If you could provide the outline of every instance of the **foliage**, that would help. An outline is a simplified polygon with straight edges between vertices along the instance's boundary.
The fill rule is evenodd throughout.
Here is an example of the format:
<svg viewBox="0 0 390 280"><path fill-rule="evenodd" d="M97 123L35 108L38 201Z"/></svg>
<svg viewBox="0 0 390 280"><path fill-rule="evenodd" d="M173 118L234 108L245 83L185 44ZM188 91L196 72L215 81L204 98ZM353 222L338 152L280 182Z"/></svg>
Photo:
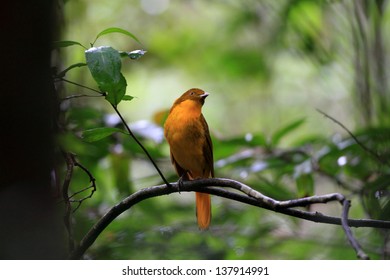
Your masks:
<svg viewBox="0 0 390 280"><path fill-rule="evenodd" d="M117 108L124 99L133 105L138 99L126 94L127 86L136 83L130 76L137 75L134 69L129 74L127 57L133 62L140 57L148 70L158 66L161 72L166 66L157 65L168 62L180 68L181 63L189 64L188 72L195 73L206 67L210 70L200 76L213 75L218 81L243 86L239 79L245 79L248 90L255 79L260 80L265 87L272 88L280 75L272 65L272 59L285 56L288 48L292 48L320 68L319 72L340 60L337 42L339 34L330 35L327 14L344 3L300 0L275 4L271 1L249 1L244 4L229 4L239 8L225 11L229 20L226 24L228 32L219 34L228 38L239 38L248 44L243 46L237 41L223 46L217 41L208 43L212 50L208 53L200 46L206 36L203 29L190 29L186 26L176 29L178 39L174 41L162 34L148 34L159 44L152 44L148 54L159 57L156 64L151 63L144 51L119 51L110 46L95 46L98 39L104 36L124 35L143 47L139 39L122 28L110 28L100 31L85 54L85 63L78 61L55 75L56 82L63 81L75 71L85 71L87 67L93 79L85 78L89 86L96 84L97 90L90 90L77 81L79 95L65 95L62 105L66 129L60 138L63 149L76 154L78 159L96 178L97 190L90 199L84 201L74 215L74 239L78 242L106 209L140 188L161 183L161 179L138 144L129 137L119 116L110 112L105 103ZM314 125L321 127L330 126L330 131L318 131L306 114L294 114L286 108L289 118L282 124L270 113L264 117L270 128L266 133L259 131L258 123L241 131L237 124L256 117L249 108L239 115L229 106L231 97L225 97L226 105L221 110L230 121L235 132L221 134L211 128L213 141L216 173L218 177L226 177L242 181L264 194L280 200L338 191L346 194L352 201L351 215L355 218L369 217L375 219L390 220L389 183L390 179L389 156L390 138L386 110L370 109L370 117L360 109L349 114L362 116L366 125L358 124L351 134L329 118L318 118ZM182 193L143 202L120 217L106 229L87 253L89 258L106 259L355 259L354 253L345 240L340 227L311 223L227 201L217 197L213 198L213 217L211 230L205 232L197 231L192 195ZM136 114L129 112L131 129L157 163L168 181L177 181L170 164L167 145L162 140L161 118L156 122L140 121ZM389 231L364 228L354 230L370 256L375 259L389 257ZM83 170L75 169L70 190L75 193L89 183ZM85 45L75 41L63 41L54 43L55 48L71 48L73 53ZM311 211L326 211L332 215L339 215L339 205L329 204L325 210L321 207L311 207ZM268 28L274 31L275 37L267 33L261 42L252 43L256 32ZM252 107L257 105L258 96L248 94ZM346 17L354 17L348 11L355 8L346 4ZM160 91L152 97L157 104L160 97ZM272 10L278 23L265 12ZM356 78L355 85L357 93L361 81ZM329 115L345 123L331 113L335 111L329 107ZM375 104L380 103L371 94L370 100ZM371 8L367 1L367 15ZM376 13L371 20L379 20ZM267 102L270 96L261 98ZM388 103L380 101L383 107ZM85 191L76 195L82 197ZM288 97L286 103L293 102Z"/></svg>

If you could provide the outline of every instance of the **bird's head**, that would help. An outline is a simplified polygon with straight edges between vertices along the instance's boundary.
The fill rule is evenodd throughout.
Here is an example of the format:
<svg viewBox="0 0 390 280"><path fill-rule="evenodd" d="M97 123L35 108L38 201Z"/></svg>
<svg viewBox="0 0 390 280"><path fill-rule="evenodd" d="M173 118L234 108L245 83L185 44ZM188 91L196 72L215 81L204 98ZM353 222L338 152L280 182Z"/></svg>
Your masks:
<svg viewBox="0 0 390 280"><path fill-rule="evenodd" d="M184 93L184 94L177 99L174 104L177 105L185 101L190 100L194 101L202 106L204 104L206 97L210 94L198 88L192 88Z"/></svg>

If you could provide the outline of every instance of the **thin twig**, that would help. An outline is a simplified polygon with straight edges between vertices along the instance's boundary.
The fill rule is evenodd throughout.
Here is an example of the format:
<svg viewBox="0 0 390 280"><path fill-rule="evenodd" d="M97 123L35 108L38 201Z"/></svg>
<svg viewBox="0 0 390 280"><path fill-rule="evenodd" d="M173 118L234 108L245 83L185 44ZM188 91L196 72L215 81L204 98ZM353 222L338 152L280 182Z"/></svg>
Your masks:
<svg viewBox="0 0 390 280"><path fill-rule="evenodd" d="M83 85L80 84L63 78L60 78L55 82L60 81L66 82L83 88L84 88L100 94L103 96L105 96L105 93L103 93L100 91L90 87Z"/></svg>
<svg viewBox="0 0 390 280"><path fill-rule="evenodd" d="M63 153L67 163L67 173L66 173L62 191L63 193L63 201L66 205L66 220L71 218L69 212L75 212L81 205L85 200L91 198L97 189L96 184L96 180L90 171L76 160L74 155L70 153L64 152ZM90 180L91 185L76 192L69 196L69 187L74 168L76 166L83 170L88 176ZM90 194L82 198L78 199L73 199L73 198L91 188ZM75 209L71 210L71 203L78 203Z"/></svg>
<svg viewBox="0 0 390 280"><path fill-rule="evenodd" d="M103 97L103 95L95 95L79 94L75 94L73 95L67 96L61 99L61 101L62 101L78 98L87 97L91 98L92 96L92 98L99 97Z"/></svg>
<svg viewBox="0 0 390 280"><path fill-rule="evenodd" d="M74 212L78 210L78 209L85 200L91 198L96 190L97 190L96 184L96 180L90 171L76 160L74 156L75 155L71 155L73 161L75 166L79 167L81 169L88 175L91 185L75 193L71 196L68 198L72 198L76 195L89 189L91 189L91 190L90 194L80 199L75 199L69 200L70 202L75 203L79 203L73 211Z"/></svg>
<svg viewBox="0 0 390 280"><path fill-rule="evenodd" d="M82 203L83 202L87 199L91 198L96 190L96 186L92 185L89 186L73 194L70 198L71 198L82 192L83 192L89 189L92 189L91 193L87 196L84 197L80 199L69 199L69 202L73 203L77 203L77 206L73 209L73 213L77 211L80 207Z"/></svg>
<svg viewBox="0 0 390 280"><path fill-rule="evenodd" d="M319 223L342 225L342 218L327 216L317 212L313 213L291 208L287 208L289 201L283 201L281 202L265 196L242 183L234 180L219 178L210 178L191 181L183 181L180 186L180 192L198 191L215 195L273 211ZM70 256L71 259L78 259L82 257L85 252L94 242L103 230L122 213L141 201L158 196L167 195L179 191L178 183L171 183L169 187L166 185L160 185L142 189L134 193L114 206L101 218L97 222L89 231L81 241L78 247L74 250ZM370 220L365 219L363 220L347 219L348 213L344 213L344 222L347 221L347 226L362 227L390 228L390 221ZM315 196L312 198L303 198L301 203L299 200L291 200L291 207L317 203L327 203L333 198L336 200L343 199L342 195L336 194L321 196ZM244 192L246 195L228 190L210 186L229 187Z"/></svg>
<svg viewBox="0 0 390 280"><path fill-rule="evenodd" d="M364 145L351 131L340 122L339 121L320 110L318 109L316 109L317 111L337 124L345 130L354 140L362 149L370 155L376 160L382 164L387 164L387 160L385 160L382 158L376 153Z"/></svg>
<svg viewBox="0 0 390 280"><path fill-rule="evenodd" d="M112 106L116 113L117 113L126 129L134 140L141 148L147 156L150 161L153 165L154 167L157 171L164 183L165 183L169 188L170 184L166 179L157 165L147 150L143 145L137 138L133 133L130 128L127 124L123 117L117 108L117 107L112 104Z"/></svg>
<svg viewBox="0 0 390 280"><path fill-rule="evenodd" d="M73 199L75 197L79 194L82 193L91 188L93 188L93 185L91 185L89 186L84 188L76 192L74 192L70 197L69 195L69 199ZM72 200L71 202L77 202L76 200Z"/></svg>

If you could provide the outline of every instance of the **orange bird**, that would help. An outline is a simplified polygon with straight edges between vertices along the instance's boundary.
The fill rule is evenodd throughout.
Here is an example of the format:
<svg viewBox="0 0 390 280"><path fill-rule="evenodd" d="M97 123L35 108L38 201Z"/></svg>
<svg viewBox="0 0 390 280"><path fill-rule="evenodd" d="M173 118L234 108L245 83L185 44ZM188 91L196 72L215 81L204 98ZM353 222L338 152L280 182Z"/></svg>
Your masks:
<svg viewBox="0 0 390 280"><path fill-rule="evenodd" d="M170 147L171 161L177 173L182 180L190 180L214 177L213 156L212 144L207 123L201 111L206 98L209 94L200 89L194 88L187 91L175 101L170 111L164 126L164 133ZM196 213L198 225L200 229L208 229L211 219L211 202L210 195L196 192Z"/></svg>

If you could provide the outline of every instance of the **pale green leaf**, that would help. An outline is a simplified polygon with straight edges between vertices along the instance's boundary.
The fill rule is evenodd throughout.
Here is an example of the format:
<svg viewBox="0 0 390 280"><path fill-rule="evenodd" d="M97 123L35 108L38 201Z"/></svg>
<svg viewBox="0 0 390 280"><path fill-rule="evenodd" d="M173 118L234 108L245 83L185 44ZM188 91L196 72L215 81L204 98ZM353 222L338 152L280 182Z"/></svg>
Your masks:
<svg viewBox="0 0 390 280"><path fill-rule="evenodd" d="M82 133L82 137L84 141L89 142L93 142L98 141L111 135L118 132L121 133L128 134L123 130L118 128L110 127L100 127L102 128L97 128L86 130Z"/></svg>

